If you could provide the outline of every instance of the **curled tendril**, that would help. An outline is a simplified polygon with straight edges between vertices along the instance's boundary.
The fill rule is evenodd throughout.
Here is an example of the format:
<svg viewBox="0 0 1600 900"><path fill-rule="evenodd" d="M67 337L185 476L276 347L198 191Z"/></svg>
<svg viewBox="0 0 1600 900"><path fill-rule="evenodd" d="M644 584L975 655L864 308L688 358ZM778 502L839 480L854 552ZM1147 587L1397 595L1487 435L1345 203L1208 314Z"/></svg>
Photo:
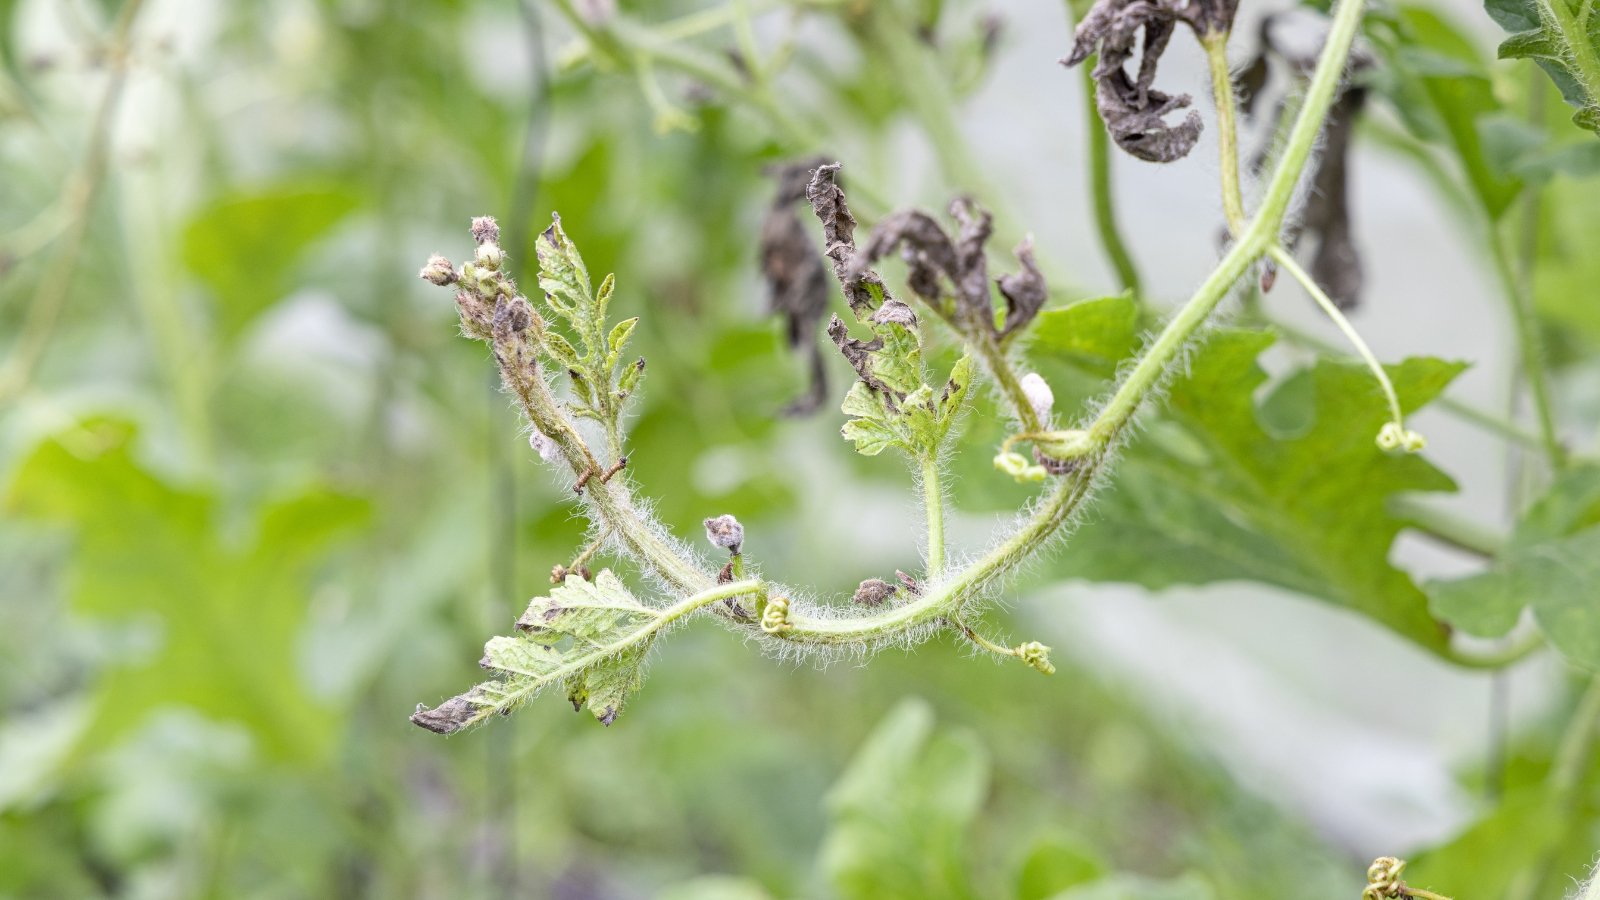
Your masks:
<svg viewBox="0 0 1600 900"><path fill-rule="evenodd" d="M777 596L770 598L767 602L761 618L761 629L768 634L778 634L791 627L788 620L790 603L786 597Z"/></svg>

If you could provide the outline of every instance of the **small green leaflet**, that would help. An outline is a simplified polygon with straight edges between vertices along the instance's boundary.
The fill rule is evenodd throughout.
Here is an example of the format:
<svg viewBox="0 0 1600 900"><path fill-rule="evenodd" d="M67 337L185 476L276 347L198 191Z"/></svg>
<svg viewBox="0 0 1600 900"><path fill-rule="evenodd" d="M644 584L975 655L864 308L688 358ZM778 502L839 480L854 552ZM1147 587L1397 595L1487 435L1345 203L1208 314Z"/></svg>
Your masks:
<svg viewBox="0 0 1600 900"><path fill-rule="evenodd" d="M893 405L886 395L869 387L865 382L857 381L852 385L840 409L851 418L841 429L842 437L855 442L857 452L873 457L891 446L901 449L914 459L931 458L948 435L969 389L974 371L974 362L965 355L953 366L948 380L937 398L929 385L921 384ZM885 329L899 329L891 325Z"/></svg>
<svg viewBox="0 0 1600 900"><path fill-rule="evenodd" d="M553 684L562 684L576 710L587 706L599 721L610 726L640 683L642 662L657 633L667 622L661 610L639 603L610 570L603 570L592 583L571 574L546 597L534 598L516 624L518 635L494 637L486 644L480 666L501 676L430 710L421 708L412 719L417 724L440 733L452 733L499 713L505 714Z"/></svg>
<svg viewBox="0 0 1600 900"><path fill-rule="evenodd" d="M1501 59L1533 59L1545 71L1559 88L1565 100L1577 109L1571 120L1590 132L1600 132L1600 17L1594 14L1596 3L1588 0L1485 0L1485 11L1500 25L1512 34L1499 45L1498 54Z"/></svg>
<svg viewBox="0 0 1600 900"><path fill-rule="evenodd" d="M1600 672L1600 598L1593 587L1600 582L1600 468L1588 466L1566 473L1529 510L1516 527L1505 550L1485 572L1459 579L1434 581L1425 585L1435 614L1469 634L1484 637L1503 636L1516 624L1524 607L1529 607L1548 640L1571 664Z"/></svg>

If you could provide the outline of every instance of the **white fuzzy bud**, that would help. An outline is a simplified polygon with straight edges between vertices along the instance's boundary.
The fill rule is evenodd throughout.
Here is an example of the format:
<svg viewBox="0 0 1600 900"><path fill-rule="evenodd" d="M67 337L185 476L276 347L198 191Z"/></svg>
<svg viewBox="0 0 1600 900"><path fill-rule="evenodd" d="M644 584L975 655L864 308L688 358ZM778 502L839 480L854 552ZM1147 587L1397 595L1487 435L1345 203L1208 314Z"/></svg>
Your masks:
<svg viewBox="0 0 1600 900"><path fill-rule="evenodd" d="M1053 391L1043 377L1035 373L1027 373L1020 381L1020 387L1038 419L1041 427L1048 427L1053 409L1054 401Z"/></svg>
<svg viewBox="0 0 1600 900"><path fill-rule="evenodd" d="M726 514L704 520L707 538L713 545L729 550L733 554L739 553L744 537L743 527L734 516Z"/></svg>

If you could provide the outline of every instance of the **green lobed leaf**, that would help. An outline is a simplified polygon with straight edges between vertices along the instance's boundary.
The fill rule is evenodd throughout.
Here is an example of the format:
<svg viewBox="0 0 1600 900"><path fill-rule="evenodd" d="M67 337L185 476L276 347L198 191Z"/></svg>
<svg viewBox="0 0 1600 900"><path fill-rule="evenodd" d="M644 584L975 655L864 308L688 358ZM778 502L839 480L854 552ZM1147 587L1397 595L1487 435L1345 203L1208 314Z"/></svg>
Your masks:
<svg viewBox="0 0 1600 900"><path fill-rule="evenodd" d="M1482 573L1460 579L1431 581L1426 585L1434 613L1467 633L1488 638L1504 635L1514 626L1527 606L1553 646L1572 664L1600 672L1600 600L1592 587L1600 581L1600 467L1586 466L1564 474L1530 509L1514 530L1504 552Z"/></svg>
<svg viewBox="0 0 1600 900"><path fill-rule="evenodd" d="M1274 341L1270 333L1223 328L1196 354L1187 374L1173 384L1163 419L1128 450L1107 493L1059 563L1064 574L1101 581L1131 581L1151 588L1241 580L1265 581L1370 617L1426 648L1442 652L1447 647L1447 631L1430 617L1425 594L1387 559L1403 523L1387 511L1387 498L1401 491L1451 491L1454 482L1420 457L1387 455L1378 450L1373 439L1386 417L1384 402L1366 370L1351 362L1321 360L1309 369L1311 418L1300 433L1276 437L1264 427L1253 396L1266 379L1255 358ZM1387 368L1405 409L1412 410L1436 396L1464 366L1435 359L1414 359ZM1286 389L1306 391L1299 378L1290 378Z"/></svg>
<svg viewBox="0 0 1600 900"><path fill-rule="evenodd" d="M292 290L294 272L310 248L327 235L359 205L361 195L346 185L294 182L266 186L220 198L197 213L183 231L180 253L184 264L212 293L221 334L230 338L240 333L255 317Z"/></svg>
<svg viewBox="0 0 1600 900"><path fill-rule="evenodd" d="M1120 295L1082 300L1061 308L1041 312L1030 330L1032 352L1057 356L1098 372L1108 374L1137 348L1140 331L1140 312L1138 304L1128 292Z"/></svg>
<svg viewBox="0 0 1600 900"><path fill-rule="evenodd" d="M874 900L885 897L913 897L935 900L978 897L967 879L967 834L987 792L990 766L987 751L970 732L935 733L932 707L920 699L907 699L893 709L866 740L826 798L833 822L821 849L821 865L839 895L850 900Z"/></svg>
<svg viewBox="0 0 1600 900"><path fill-rule="evenodd" d="M65 577L71 604L76 612L124 628L154 628L158 643L149 655L116 661L109 676L99 679L90 723L80 737L83 746L104 746L142 724L150 714L164 708L187 707L212 718L245 726L263 752L276 759L314 760L325 756L336 734L317 724L333 711L296 676L314 566L328 553L329 545L365 518L366 505L342 495L313 491L270 506L260 516L249 539L237 542L219 540L219 503L211 494L172 485L143 466L134 455L135 428L121 421L80 422L68 437L43 443L20 465L5 502L10 514L62 524L71 530L76 543Z"/></svg>

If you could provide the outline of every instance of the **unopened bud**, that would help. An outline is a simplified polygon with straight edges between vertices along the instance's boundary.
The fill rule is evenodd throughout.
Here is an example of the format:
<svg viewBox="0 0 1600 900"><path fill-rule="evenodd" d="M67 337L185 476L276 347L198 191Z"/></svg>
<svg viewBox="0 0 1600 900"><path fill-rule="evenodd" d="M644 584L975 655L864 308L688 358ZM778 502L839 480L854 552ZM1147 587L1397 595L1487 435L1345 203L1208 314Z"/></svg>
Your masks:
<svg viewBox="0 0 1600 900"><path fill-rule="evenodd" d="M852 599L856 604L871 607L878 607L895 594L896 588L885 581L874 578L862 581L855 592Z"/></svg>
<svg viewBox="0 0 1600 900"><path fill-rule="evenodd" d="M714 545L728 550L734 554L739 553L744 537L743 527L733 515L725 514L714 518L705 519L703 524L706 530L707 539Z"/></svg>
<svg viewBox="0 0 1600 900"><path fill-rule="evenodd" d="M491 271L497 271L503 262L506 254L497 242L485 242L478 246L475 257L479 265Z"/></svg>
<svg viewBox="0 0 1600 900"><path fill-rule="evenodd" d="M1020 386L1042 427L1047 427L1052 413L1054 401L1053 391L1043 377L1035 373L1028 373L1020 380Z"/></svg>
<svg viewBox="0 0 1600 900"><path fill-rule="evenodd" d="M427 264L420 270L419 277L437 286L446 286L457 281L459 277L448 259L440 255L436 254L429 257Z"/></svg>
<svg viewBox="0 0 1600 900"><path fill-rule="evenodd" d="M492 243L498 243L500 236L500 229L494 217L473 217L471 224L471 235L478 244Z"/></svg>

